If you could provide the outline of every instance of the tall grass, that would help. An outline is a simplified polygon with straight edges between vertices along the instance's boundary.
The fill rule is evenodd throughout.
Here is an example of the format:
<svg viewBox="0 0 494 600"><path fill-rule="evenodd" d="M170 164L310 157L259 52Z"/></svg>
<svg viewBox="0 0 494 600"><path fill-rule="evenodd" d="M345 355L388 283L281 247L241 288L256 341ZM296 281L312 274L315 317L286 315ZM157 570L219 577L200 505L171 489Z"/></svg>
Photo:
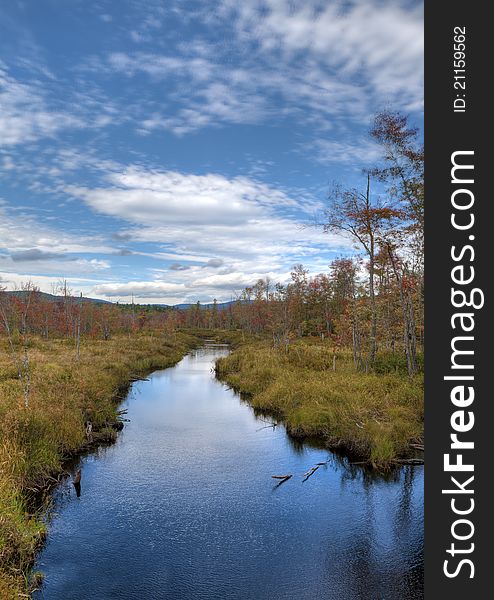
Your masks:
<svg viewBox="0 0 494 600"><path fill-rule="evenodd" d="M45 485L48 479L61 471L64 459L77 452L86 441L84 422L89 416L96 429L116 419L117 400L121 397L132 379L147 374L154 369L167 367L176 363L188 349L197 344L197 338L183 333L172 334L168 339L160 334L118 335L109 340L83 340L78 361L73 341L64 339L44 340L36 337L30 340L31 389L28 408L24 406L23 392L5 340L0 338L0 599L5 600L25 596L28 586L27 574L37 548L45 537L45 528L39 515L30 514L29 498Z"/></svg>
<svg viewBox="0 0 494 600"><path fill-rule="evenodd" d="M288 431L296 437L319 436L324 438L328 446L342 448L378 467L387 467L396 459L409 455L409 441L422 437L423 427L423 382L421 374L410 378L407 374L406 359L395 354L382 354L378 356L376 372L356 372L351 351L341 349L334 354L328 343L306 339L292 343L288 350L275 348L268 342L242 345L229 356L217 361L216 369L219 376L233 387L247 395L253 407L277 414L285 423Z"/></svg>

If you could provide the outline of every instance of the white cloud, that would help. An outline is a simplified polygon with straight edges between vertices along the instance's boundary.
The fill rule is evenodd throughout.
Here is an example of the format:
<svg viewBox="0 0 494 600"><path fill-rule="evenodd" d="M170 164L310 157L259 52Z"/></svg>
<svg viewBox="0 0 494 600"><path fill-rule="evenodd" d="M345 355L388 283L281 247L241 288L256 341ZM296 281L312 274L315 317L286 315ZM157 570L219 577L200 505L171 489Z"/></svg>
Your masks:
<svg viewBox="0 0 494 600"><path fill-rule="evenodd" d="M97 259L73 258L61 256L43 259L38 259L18 261L7 255L0 254L0 268L5 272L16 273L20 276L25 277L32 277L41 274L48 276L52 275L60 277L73 277L81 275L96 275L109 270L111 266L107 260Z"/></svg>
<svg viewBox="0 0 494 600"><path fill-rule="evenodd" d="M318 162L325 165L334 164L339 164L356 165L360 167L363 165L370 167L379 160L382 155L382 149L375 143L367 139L361 139L357 141L336 140L326 139L318 139L310 143L304 144L302 147L304 151L310 150Z"/></svg>
<svg viewBox="0 0 494 600"><path fill-rule="evenodd" d="M221 301L229 300L246 287L254 284L257 280L266 276L278 281L285 281L290 277L288 273L266 271L253 272L249 273L237 271L221 274L214 274L203 277L197 277L197 271L193 271L184 282L179 283L160 281L132 281L125 283L106 283L93 286L90 290L92 296L107 299L127 301L133 298L141 302L154 303L158 302L172 304L183 302L194 302L200 299L204 301L210 301L215 298Z"/></svg>
<svg viewBox="0 0 494 600"><path fill-rule="evenodd" d="M198 38L180 46L181 54L168 55L155 52L113 53L109 54L106 69L131 77L144 72L158 85L162 83L165 109L143 112L141 104L139 129L144 132L156 129L167 129L178 135L222 123L256 123L287 116L317 123L320 128L327 129L335 122L366 121L371 114L387 105L405 111L421 111L423 95L423 4L385 0L321 3L316 0L287 2L276 0L223 0L216 9L196 13L191 18L200 19L213 31L233 28L235 37L224 40Z"/></svg>
<svg viewBox="0 0 494 600"><path fill-rule="evenodd" d="M39 86L22 83L10 76L5 66L0 63L0 146L11 146L22 143L30 142L42 137L53 137L61 130L71 128L79 128L84 126L83 121L78 117L70 113L49 107Z"/></svg>
<svg viewBox="0 0 494 600"><path fill-rule="evenodd" d="M106 298L125 298L132 294L137 298L165 302L201 299L229 299L233 293L265 276L282 281L292 264L299 262L319 266L320 253L343 251L349 247L348 242L337 236L327 236L318 231L301 227L301 219L306 219L321 206L314 198L294 194L248 177L229 178L219 174L194 175L173 171L145 170L141 166L107 172L98 188L67 187L67 191L81 199L93 210L129 224L112 235L118 242L133 243L135 250L124 248L126 256L132 257L135 265L141 256L154 261L173 261L172 267L157 268L156 262L148 262L148 268L142 271L143 280L122 283L121 276L115 282L108 260L81 258L78 253L117 255L116 248L106 245L102 236L75 235L42 224L31 217L20 218L11 216L4 207L0 209L0 245L5 251L0 257L0 269L16 277L26 278L87 275L93 278L93 285L84 287L85 293ZM149 251L143 250L142 243L151 245Z"/></svg>
<svg viewBox="0 0 494 600"><path fill-rule="evenodd" d="M178 108L171 110L150 111L142 118L142 104L138 104L137 112L140 117L139 128L143 133L156 129L169 130L179 136L204 127L224 123L257 123L272 113L264 97L253 92L253 74L247 69L226 67L215 61L202 56L169 56L142 52L130 53L118 52L109 55L107 66L110 70L131 77L143 72L150 77L155 85L166 81L166 91L161 105L167 106L167 100L178 101ZM105 69L105 65L100 65L97 70Z"/></svg>
<svg viewBox="0 0 494 600"><path fill-rule="evenodd" d="M386 105L406 111L421 111L423 66L423 19L421 2L370 0L323 2L319 0L220 0L212 7L190 6L171 0L168 4L132 1L132 9L139 8L140 18L127 19L128 28L114 29L109 54L85 59L85 69L75 64L70 86L45 69L25 66L11 72L0 61L0 144L9 148L1 155L6 181L26 181L35 201L42 193L70 194L101 215L112 217L120 250L107 245L103 235L74 234L20 215L15 218L0 206L0 268L12 277L41 273L47 283L57 273L87 274L94 290L113 298L129 292L140 298L194 299L195 290L205 296L225 296L267 274L276 280L286 278L292 263L302 261L314 271L323 269L329 255L347 250L351 244L343 238L300 226L322 207L311 195L295 192L249 177L229 177L216 173L200 175L141 166L149 163L148 142L140 137L135 145L129 144L129 124L142 134L165 129L179 136L218 125L263 123L278 126L283 118L283 134L292 135L286 125L294 123L297 136L308 123L305 140L317 136L310 144L300 137L300 146L321 164L359 165L371 163L378 156L371 142L355 142L372 113ZM128 272L131 283L113 282L108 260L80 258L77 253L108 254L126 256L142 273ZM15 146L45 138L58 138L49 148L15 152ZM123 146L133 154L127 160L140 165L125 169L113 161L100 159L100 153L110 157L123 156ZM91 143L82 135L73 149L71 138L63 139L64 131L93 128ZM109 144L102 129L113 122L124 126ZM167 19L172 15L188 30L166 31ZM173 147L152 158L164 165L173 155ZM89 212L87 228L94 233L102 221ZM251 174L267 176L264 165L258 164ZM108 23L112 17L103 11L97 16ZM43 221L59 219L55 211ZM81 185L66 185L80 176ZM173 260L175 268L158 263ZM181 164L180 151L174 164Z"/></svg>
<svg viewBox="0 0 494 600"><path fill-rule="evenodd" d="M261 55L277 55L285 65L300 61L302 66L306 66L304 57L313 63L310 74L337 73L343 82L356 75L360 77L368 91L381 99L419 109L422 100L423 60L423 6L421 2L379 0L321 3L317 1L297 0L290 2L275 0L253 0L239 3L234 0L222 0L223 14L236 16L236 30L240 39L257 42L261 47Z"/></svg>
<svg viewBox="0 0 494 600"><path fill-rule="evenodd" d="M22 252L35 251L40 256L48 254L63 256L70 253L111 253L112 248L104 244L100 236L72 235L64 231L41 224L34 217L22 216L13 216L4 208L0 206L0 249L4 249L22 258Z"/></svg>
<svg viewBox="0 0 494 600"><path fill-rule="evenodd" d="M131 282L125 283L119 283L101 284L94 286L91 290L92 295L103 296L107 298L122 297L131 297L133 294L137 299L142 297L159 299L165 297L175 294L182 295L186 290L185 284L179 284L147 281L147 282Z"/></svg>
<svg viewBox="0 0 494 600"><path fill-rule="evenodd" d="M118 237L130 239L135 243L148 243L161 245L164 251L137 254L174 261L170 269L153 269L153 283L146 297L159 297L160 292L165 294L167 285L186 286L172 289L174 293L182 290L183 294L203 294L210 297L230 297L231 293L255 282L258 278L268 275L276 280L284 276L294 263L302 261L310 266L320 267L320 254L344 252L350 247L349 241L340 236L323 234L320 229L302 226L321 205L312 198L295 199L288 192L246 177L228 178L220 174L196 175L167 171L145 170L134 166L119 173L112 173L106 177L109 185L95 188L69 188L70 193L82 199L94 210L129 222L129 227L119 232ZM97 292L124 296L123 288L112 285L107 288L98 287ZM145 288L134 288L133 294L146 294Z"/></svg>
<svg viewBox="0 0 494 600"><path fill-rule="evenodd" d="M12 68L0 60L0 147L12 149L21 144L25 145L46 138L61 139L63 133L84 129L100 130L116 122L126 121L126 115L118 105L95 85L91 78L79 78L70 84L62 83L41 64L37 64L35 60L29 61L28 65L21 63L25 68L14 72ZM27 73L36 69L35 77Z"/></svg>
<svg viewBox="0 0 494 600"><path fill-rule="evenodd" d="M122 172L107 174L110 187L88 188L69 186L66 191L82 199L97 212L122 218L133 223L154 226L160 224L173 225L178 223L187 226L195 224L203 226L208 224L220 227L224 224L233 225L246 224L264 215L267 210L274 209L294 210L302 208L301 203L290 198L286 193L268 185L246 177L237 177L229 179L219 174L196 175L170 171L155 171L132 167Z"/></svg>
<svg viewBox="0 0 494 600"><path fill-rule="evenodd" d="M7 287L9 289L19 289L23 283L31 282L42 291L52 293L64 277L62 272L56 275L42 275L35 273L19 273L0 270L0 285ZM81 291L85 293L89 291L94 284L94 279L75 276L70 273L66 278L68 286L77 294Z"/></svg>
<svg viewBox="0 0 494 600"><path fill-rule="evenodd" d="M213 290L238 291L250 285L253 285L258 279L266 277L279 280L281 275L272 271L266 272L255 272L247 273L237 272L210 275L206 277L196 279L191 282L192 289L208 288Z"/></svg>

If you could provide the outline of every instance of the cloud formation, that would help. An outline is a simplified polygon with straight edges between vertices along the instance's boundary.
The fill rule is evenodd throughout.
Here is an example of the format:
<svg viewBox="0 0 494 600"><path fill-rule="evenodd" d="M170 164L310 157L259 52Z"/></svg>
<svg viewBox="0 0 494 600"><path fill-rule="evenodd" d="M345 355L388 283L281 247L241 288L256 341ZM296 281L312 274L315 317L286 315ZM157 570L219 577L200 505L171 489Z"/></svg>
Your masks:
<svg viewBox="0 0 494 600"><path fill-rule="evenodd" d="M323 2L319 0L219 0L213 4L179 0L107 0L86 4L75 23L71 6L60 5L57 15L59 26L71 32L63 41L63 52L23 3L7 3L0 15L0 49L5 62L0 62L0 276L12 286L27 277L46 288L62 276L70 276L73 287L112 299L129 297L167 302L224 299L263 276L284 282L293 264L302 262L314 272L325 270L332 257L352 250L348 240L313 227L324 206L331 180L358 186L361 168L372 166L381 153L366 135L373 113L385 107L410 113L415 124L420 124L423 92L423 3L410 0L359 0Z"/></svg>
<svg viewBox="0 0 494 600"><path fill-rule="evenodd" d="M130 167L121 172L113 172L107 176L108 187L89 188L70 186L66 190L77 197L81 198L96 211L128 220L133 223L148 225L164 224L171 225L178 223L186 225L207 224L220 226L224 224L235 225L252 221L271 208L286 209L301 207L299 203L277 188L246 177L228 178L220 174L195 175L173 171L151 171L136 167Z"/></svg>
<svg viewBox="0 0 494 600"><path fill-rule="evenodd" d="M164 111L155 111L139 121L142 132L165 128L180 136L196 130L224 123L256 123L287 117L315 121L324 129L351 119L357 122L367 119L372 111L387 105L406 111L420 111L423 103L423 9L421 3L397 2L378 0L322 3L316 0L288 2L276 0L247 0L241 3L231 0L221 0L215 10L196 11L190 18L214 31L233 26L234 40L198 39L189 44L183 43L175 55L143 50L110 53L98 68L130 78L145 75L157 86L163 86L171 100ZM180 9L178 4L176 9L184 19L188 9Z"/></svg>
<svg viewBox="0 0 494 600"><path fill-rule="evenodd" d="M56 258L62 258L64 256L56 253L43 251L37 248L33 248L31 249L14 252L10 255L11 259L15 262L35 261L55 259Z"/></svg>
<svg viewBox="0 0 494 600"><path fill-rule="evenodd" d="M0 61L0 145L5 147L28 143L43 137L53 137L63 129L74 128L79 128L83 126L82 120L76 116L62 110L53 110L47 103L42 88L39 84L28 84L21 82L10 76L6 65Z"/></svg>

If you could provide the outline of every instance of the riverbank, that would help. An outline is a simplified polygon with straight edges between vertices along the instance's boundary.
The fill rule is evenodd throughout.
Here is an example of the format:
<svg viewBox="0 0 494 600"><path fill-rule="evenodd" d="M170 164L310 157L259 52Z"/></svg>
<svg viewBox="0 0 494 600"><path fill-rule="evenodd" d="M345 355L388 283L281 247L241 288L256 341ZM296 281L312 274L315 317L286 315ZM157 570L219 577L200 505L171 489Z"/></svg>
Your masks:
<svg viewBox="0 0 494 600"><path fill-rule="evenodd" d="M54 490L48 540L34 567L46 574L42 589L34 598L52 600L198 598L205 600L231 599L300 599L326 598L329 590L337 590L340 598L399 598L403 600L421 599L422 557L423 469L406 467L385 475L357 467L348 469L346 462L314 444L293 443L279 427L273 432L233 390L217 381L211 371L215 361L229 352L224 346L207 341L170 369L153 373L146 381L140 381L122 405L130 419L117 443L94 456L82 457L82 493L78 499L69 479ZM289 481L281 485L272 475L293 474ZM319 463L319 467L308 480L304 474ZM207 339L218 339L208 332Z"/></svg>
<svg viewBox="0 0 494 600"><path fill-rule="evenodd" d="M6 339L0 339L0 598L5 599L25 597L31 584L27 575L36 550L43 541L46 533L40 514L32 514L28 508L29 500L61 473L64 460L89 446L84 424L89 419L93 426L93 440L100 441L110 440L115 436L118 402L125 394L132 381L148 374L153 370L170 367L179 361L185 353L199 342L195 336L181 332L167 335L149 333L126 335L116 335L109 340L83 340L78 360L73 340L32 338L29 343L30 383L29 407L25 407L16 369L12 362Z"/></svg>
<svg viewBox="0 0 494 600"><path fill-rule="evenodd" d="M316 339L305 339L292 342L288 348L275 349L270 341L241 344L228 356L217 361L216 370L218 377L248 397L249 403L255 408L273 413L284 422L290 435L301 438L315 436L323 438L328 447L344 449L356 460L365 461L379 468L385 468L416 455L414 446L420 446L423 434L423 378L420 374L410 378L406 373L406 361L398 355L378 355L374 372L364 373L356 371L350 350L338 350L335 354L327 342Z"/></svg>

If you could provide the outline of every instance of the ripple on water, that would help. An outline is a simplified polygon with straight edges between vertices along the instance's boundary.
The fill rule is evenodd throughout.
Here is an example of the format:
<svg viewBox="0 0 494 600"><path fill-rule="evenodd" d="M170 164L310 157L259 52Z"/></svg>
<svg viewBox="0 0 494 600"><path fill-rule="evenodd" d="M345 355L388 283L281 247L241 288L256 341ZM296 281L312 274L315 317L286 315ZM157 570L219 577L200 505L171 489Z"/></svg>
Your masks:
<svg viewBox="0 0 494 600"><path fill-rule="evenodd" d="M159 600L208 600L229 599L250 600L304 599L351 600L416 600L423 597L423 468L409 466L387 481L369 476L359 469L350 470L335 456L304 483L302 475L312 465L329 457L326 450L292 444L282 427L261 429L252 409L210 373L214 360L228 352L226 347L213 345L191 353L173 368L154 373L148 381L135 382L125 403L129 420L115 445L82 460L82 496L77 499L69 483L56 491L48 541L35 566L46 573L45 585L34 597L49 600ZM293 473L293 478L278 487L271 474Z"/></svg>

